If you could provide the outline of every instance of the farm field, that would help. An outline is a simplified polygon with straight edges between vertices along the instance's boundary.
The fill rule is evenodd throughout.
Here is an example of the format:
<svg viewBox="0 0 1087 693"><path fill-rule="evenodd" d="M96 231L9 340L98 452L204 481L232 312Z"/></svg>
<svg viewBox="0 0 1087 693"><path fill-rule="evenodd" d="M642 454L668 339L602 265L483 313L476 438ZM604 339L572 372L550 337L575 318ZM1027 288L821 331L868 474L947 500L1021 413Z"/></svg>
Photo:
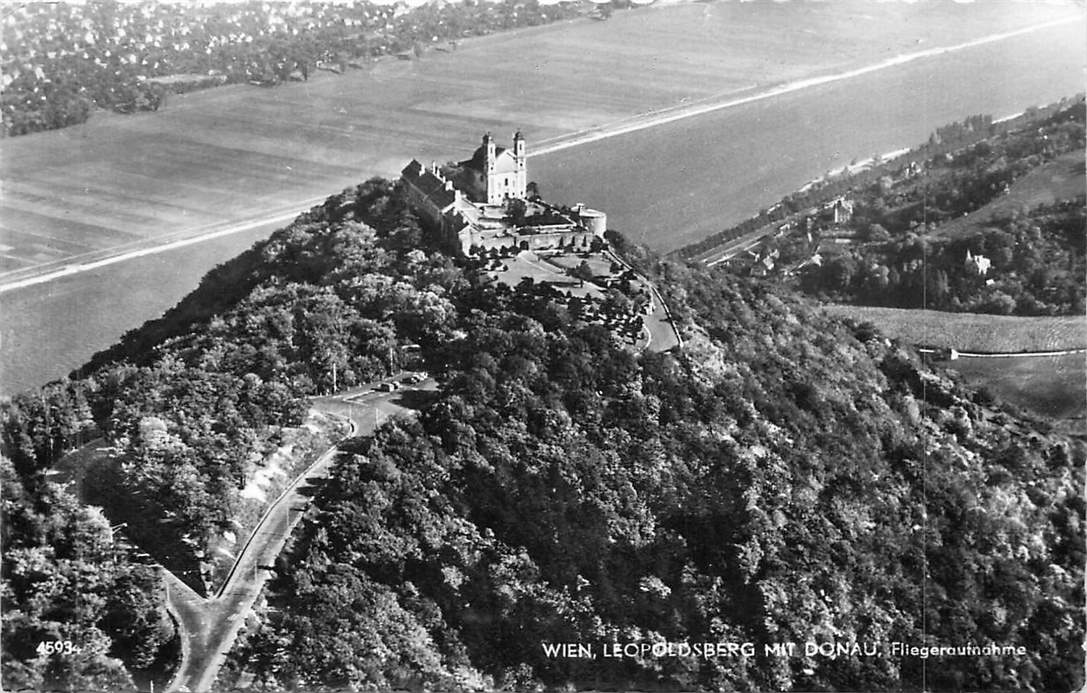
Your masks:
<svg viewBox="0 0 1087 693"><path fill-rule="evenodd" d="M962 375L967 383L975 387L983 386L999 398L1014 405L1058 420L1074 432L1087 434L1087 398L1084 387L1087 377L1087 369L1083 353L1051 357L982 358L967 358L943 364Z"/></svg>
<svg viewBox="0 0 1087 693"><path fill-rule="evenodd" d="M905 53L957 44L1069 15L1069 10L1040 5L1004 5L1007 11L986 7L984 12L949 3L922 9L903 4L851 3L697 4L621 12L608 22L575 21L465 41L455 53L430 53L418 61L386 60L342 76L320 73L307 82L270 89L234 86L174 97L162 112L129 116L101 115L76 128L9 139L0 143L0 177L5 181L0 216L0 282L176 238L207 233L229 223L266 217L271 209L304 208L320 197L375 174L394 175L410 157L443 160L467 155L483 131L492 129L503 140L517 127L527 132L530 149L553 148L575 134L616 125L664 109L685 108L877 62Z"/></svg>
<svg viewBox="0 0 1087 693"><path fill-rule="evenodd" d="M1027 317L945 312L940 311L828 304L824 307L829 314L874 323L884 335L910 343L957 349L961 351L987 353L1011 353L1066 350L1087 348L1087 323L1082 316ZM1079 385L1082 391L1084 382L1080 380Z"/></svg>

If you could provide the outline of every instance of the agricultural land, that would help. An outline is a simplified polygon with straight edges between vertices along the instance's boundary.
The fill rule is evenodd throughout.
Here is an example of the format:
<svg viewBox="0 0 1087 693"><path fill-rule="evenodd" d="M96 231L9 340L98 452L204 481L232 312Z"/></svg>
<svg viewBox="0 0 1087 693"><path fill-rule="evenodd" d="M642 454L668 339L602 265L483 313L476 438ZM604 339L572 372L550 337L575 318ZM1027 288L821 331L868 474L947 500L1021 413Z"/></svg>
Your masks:
<svg viewBox="0 0 1087 693"><path fill-rule="evenodd" d="M1083 17L1035 31L1026 30L1071 10L1013 3L974 14L964 5L939 5L905 22L901 4L782 3L749 13L752 4L721 3L618 12L608 22L576 21L462 42L454 53L426 53L421 60L377 62L370 70L312 74L309 81L268 89L238 85L179 96L157 114L97 115L83 126L0 141L2 175L37 189L25 200L9 186L2 200L23 223L0 230L9 268L0 279L0 392L9 393L64 375L141 323L155 317L185 296L207 271L288 222L303 208L376 172L394 173L410 156L443 161L486 128L503 137L520 127L530 141L532 176L548 199L568 205L590 200L608 212L610 226L655 249L673 249L733 225L827 170L861 157L923 141L935 127L973 113L1009 114L1082 89ZM939 45L963 45L969 36L1005 37L945 54L934 48ZM883 34L892 48L881 50L865 38ZM779 81L822 69L820 80ZM654 60L640 61L635 46L653 47ZM513 48L532 59L505 60ZM62 234L60 227L99 226ZM754 78L744 83L734 63Z"/></svg>
<svg viewBox="0 0 1087 693"><path fill-rule="evenodd" d="M831 314L877 325L884 334L908 343L955 349L962 351L988 353L1040 352L1080 349L1087 346L1087 326L1081 316L1054 316L1034 317L1000 316L971 313L952 313L943 311L834 304L827 304L824 308Z"/></svg>
<svg viewBox="0 0 1087 693"><path fill-rule="evenodd" d="M746 4L689 5L622 12L607 22L578 20L466 41L453 53L429 53L421 60L385 60L338 76L323 71L308 81L269 89L237 85L177 96L159 113L97 116L74 128L5 140L0 146L5 193L1 202L3 282L178 238L213 233L239 223L267 219L285 220L326 193L372 174L389 174L410 156L442 158L482 130L530 132L535 151L546 151L577 135L620 126L665 110L692 108L882 61L893 56L962 43L1035 24L1077 17L1067 9L1033 6L1029 12L985 11L949 4L921 12L906 5L881 6L878 17L869 3L792 3L755 8ZM1076 22L1045 30L1059 33Z"/></svg>
<svg viewBox="0 0 1087 693"><path fill-rule="evenodd" d="M684 251L685 255L714 266L791 285L821 300L829 313L878 328L884 335L931 350L971 384L1025 409L1062 420L1080 430L1087 410L1083 372L1087 341L1087 324L1083 319L1087 205L1084 177L1084 103L1082 94L999 123L980 116L938 129L925 145L883 162L871 162L835 179L824 180L784 199L774 208L726 233L724 243L708 250L709 240Z"/></svg>

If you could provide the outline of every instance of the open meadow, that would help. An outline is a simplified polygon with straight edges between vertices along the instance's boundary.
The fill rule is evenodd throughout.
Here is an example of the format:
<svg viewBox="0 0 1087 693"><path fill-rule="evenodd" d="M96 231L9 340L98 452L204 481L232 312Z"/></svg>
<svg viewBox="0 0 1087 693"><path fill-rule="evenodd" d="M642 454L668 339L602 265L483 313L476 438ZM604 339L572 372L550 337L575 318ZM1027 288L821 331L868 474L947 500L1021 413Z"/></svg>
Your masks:
<svg viewBox="0 0 1087 693"><path fill-rule="evenodd" d="M1087 348L1087 325L1082 316L1027 317L966 313L956 313L928 310L828 304L824 308L829 314L874 324L884 335L913 344L956 349L960 351L983 353L1014 353L1070 350Z"/></svg>
<svg viewBox="0 0 1087 693"><path fill-rule="evenodd" d="M1044 415L1060 422L1066 430L1081 434L1087 433L1087 400L1084 395L1084 384L1087 380L1087 365L1083 353L1050 357L978 358L961 359L944 365L962 375L965 381L973 387L983 387L1000 399L1027 410Z"/></svg>
<svg viewBox="0 0 1087 693"><path fill-rule="evenodd" d="M967 215L941 224L935 233L936 236L950 238L969 236L984 228L990 220L1003 218L1060 200L1072 199L1087 194L1087 178L1085 174L1085 152L1073 150L1034 169L1012 184L1007 194L998 197L989 203Z"/></svg>

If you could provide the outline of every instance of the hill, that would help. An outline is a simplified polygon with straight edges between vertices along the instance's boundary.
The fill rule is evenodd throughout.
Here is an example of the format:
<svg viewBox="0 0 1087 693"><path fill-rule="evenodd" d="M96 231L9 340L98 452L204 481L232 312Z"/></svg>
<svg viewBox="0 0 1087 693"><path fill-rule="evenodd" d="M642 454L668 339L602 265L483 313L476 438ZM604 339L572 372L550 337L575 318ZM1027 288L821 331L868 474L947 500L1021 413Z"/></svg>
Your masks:
<svg viewBox="0 0 1087 693"><path fill-rule="evenodd" d="M1022 214L1039 207L1051 205L1061 200L1074 199L1084 194L1087 185L1083 151L1073 150L1036 166L1010 185L1004 194L992 200L980 208L959 218L949 220L936 230L939 235L950 239L969 236L976 233L994 220L1006 219L1016 214Z"/></svg>
<svg viewBox="0 0 1087 693"><path fill-rule="evenodd" d="M440 161L488 128L501 133L523 128L536 145L623 125L648 114L714 103L930 47L956 45L1062 19L1073 21L999 47L1052 68L1073 45L1080 51L1077 13L1065 8L1007 2L983 11L951 3L923 9L895 2L874 11L870 2L689 5L617 13L608 22L570 21L462 40L455 52L431 52L423 60L384 60L338 74L315 70L305 82L264 89L246 84L250 76L237 74L242 83L173 97L156 113L96 116L76 127L1 140L0 174L8 183L1 204L6 249L0 258L3 283L182 238L204 235L236 224L294 213L360 178L360 172L390 175L410 157ZM448 35L448 13L479 15L481 5L446 4L446 11L428 7L396 18L387 38L416 30L402 50L418 39ZM223 53L236 72L271 70L258 47L267 37ZM993 78L1022 86L1000 109L1018 108L1039 96L1014 63L996 71ZM297 22L329 24L331 33L344 30L332 17L367 13L366 4L350 7L304 3L299 11L326 11L326 19L302 17ZM511 25L526 19L526 12L568 16L568 11L515 2L498 4ZM332 51L368 50L384 43L334 36ZM268 12L259 5L231 5L245 24ZM712 154L713 165L728 157L744 167L750 159L733 150ZM205 14L204 10L162 5L158 14ZM899 137L865 124L876 143ZM555 161L557 183L571 176L568 163ZM220 68L207 57L183 55L206 63L183 70ZM621 155L600 156L600 165L617 168ZM954 114L967 107L958 103L931 107ZM116 66L132 81L138 65ZM473 30L494 20L469 17ZM1066 78L1063 69L1047 75L1047 82ZM442 29L423 35L435 20L444 20ZM981 56L985 74L993 70L991 57ZM55 12L46 4L38 8L45 16ZM618 198L601 202L619 210ZM371 11L367 23L383 18Z"/></svg>
<svg viewBox="0 0 1087 693"><path fill-rule="evenodd" d="M274 582L262 623L235 654L237 669L255 677L252 685L513 688L543 686L789 690L1002 689L1027 677L1039 690L1079 684L1078 664L1064 658L1066 630L1051 631L1052 606L1083 600L1075 577L1053 598L1049 561L1062 555L1060 575L1079 575L1079 552L1045 528L1079 512L1077 463L1065 464L1082 448L979 403L975 394L926 369L908 349L854 332L788 292L654 259L612 240L655 278L686 329L689 347L679 354L632 353L565 315L552 301L505 301L485 290L472 295L462 336L433 354L443 392L419 421L401 421L347 447ZM993 658L944 656L926 660L891 654L896 641L946 645L959 642L1027 643L1028 656ZM873 644L879 654L827 657L766 652L764 644L787 643ZM665 655L606 656L617 644L658 643ZM722 656L674 656L677 645L722 642ZM554 649L563 642L585 649Z"/></svg>
<svg viewBox="0 0 1087 693"><path fill-rule="evenodd" d="M64 451L99 433L116 448L106 518L129 513L127 536L200 590L209 546L231 527L255 460L301 419L311 397L392 371L413 358L439 381L436 398L416 420L391 421L370 437L349 442L276 572L266 608L237 651L235 672L259 686L530 688L535 686L791 689L1070 689L1082 684L1083 522L1084 446L1037 423L991 408L982 397L924 366L910 349L833 319L787 289L662 260L610 232L612 247L654 281L685 333L685 350L658 354L633 348L619 335L582 317L552 287L493 283L478 262L446 255L422 231L395 185L375 179L333 197L214 272L176 308L98 356L75 378L3 404L3 449L20 484L52 494L45 475ZM84 682L96 663L81 660L59 673L26 654L49 616L28 610L66 564L61 554L45 555L26 590L5 591L3 680L6 689L48 677L64 686ZM997 657L894 654L893 642L932 646L993 643L1017 649ZM86 615L106 650L124 651L123 627L153 622L129 611L113 620L100 611ZM718 643L711 656L655 656L638 643ZM805 642L878 648L833 658L803 652ZM545 644L583 643L596 659L563 657ZM5 542L28 541L25 526L5 516ZM604 649L632 643L637 654L606 658ZM764 644L798 642L800 652L766 651ZM152 640L148 657L165 656L166 642ZM4 511L18 513L32 501L15 498ZM5 560L6 587L21 575ZM100 577L92 566L70 584Z"/></svg>
<svg viewBox="0 0 1087 693"><path fill-rule="evenodd" d="M1000 123L981 115L936 131L927 143L902 156L791 196L775 207L775 212L748 221L725 235L739 237L758 230L763 235L726 260L729 269L783 280L822 300L860 304L1008 315L1084 315L1085 307L1087 203L1083 177L1085 104L1082 94ZM699 246L686 251L711 260Z"/></svg>

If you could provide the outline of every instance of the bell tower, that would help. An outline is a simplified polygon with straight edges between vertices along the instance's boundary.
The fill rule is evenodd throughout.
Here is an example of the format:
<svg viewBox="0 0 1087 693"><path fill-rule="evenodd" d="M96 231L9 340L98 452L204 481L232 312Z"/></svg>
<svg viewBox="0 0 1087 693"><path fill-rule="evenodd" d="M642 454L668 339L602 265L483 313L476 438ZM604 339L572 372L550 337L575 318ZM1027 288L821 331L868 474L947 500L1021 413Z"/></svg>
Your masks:
<svg viewBox="0 0 1087 693"><path fill-rule="evenodd" d="M524 199L527 193L526 146L523 134L518 130L513 137L514 158L516 165L514 185L511 196L520 199Z"/></svg>
<svg viewBox="0 0 1087 693"><path fill-rule="evenodd" d="M484 156L483 165L483 173L485 189L485 198L489 204L497 204L498 188L496 174L496 146L490 131L483 136L483 152Z"/></svg>

